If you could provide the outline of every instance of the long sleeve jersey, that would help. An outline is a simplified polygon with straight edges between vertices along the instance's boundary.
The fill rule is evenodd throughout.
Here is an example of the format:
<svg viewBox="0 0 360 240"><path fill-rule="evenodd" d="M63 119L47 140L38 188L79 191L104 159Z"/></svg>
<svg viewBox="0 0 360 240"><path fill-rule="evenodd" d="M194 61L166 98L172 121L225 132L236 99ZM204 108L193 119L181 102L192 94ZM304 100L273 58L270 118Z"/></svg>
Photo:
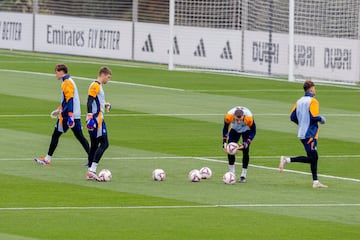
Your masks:
<svg viewBox="0 0 360 240"><path fill-rule="evenodd" d="M80 100L77 87L75 83L71 78L69 74L67 74L60 80L62 80L61 87L62 91L61 96L61 100L62 116L67 117L69 112L72 112L75 119L80 119L81 115Z"/></svg>
<svg viewBox="0 0 360 240"><path fill-rule="evenodd" d="M249 137L252 141L256 134L256 127L255 122L253 116L251 112L248 108L240 106L238 106L229 110L225 115L224 119L223 136L224 138L227 137L228 132L230 127L239 133L244 133L242 132L250 131ZM238 108L242 110L244 114L244 118L243 122L239 123L235 120L235 112Z"/></svg>
<svg viewBox="0 0 360 240"><path fill-rule="evenodd" d="M299 139L305 139L312 138L317 139L319 130L318 123L322 119L319 115L319 103L314 97L311 93L307 93L297 101L294 105L291 110L290 116L290 120L298 125L298 135L297 135Z"/></svg>

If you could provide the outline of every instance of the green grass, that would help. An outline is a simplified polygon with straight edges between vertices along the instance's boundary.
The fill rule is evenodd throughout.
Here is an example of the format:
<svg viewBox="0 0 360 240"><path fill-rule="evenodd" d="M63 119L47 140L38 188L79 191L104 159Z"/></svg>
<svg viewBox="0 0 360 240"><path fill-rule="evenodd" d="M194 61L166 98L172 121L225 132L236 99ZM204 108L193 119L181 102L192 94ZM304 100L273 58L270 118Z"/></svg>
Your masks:
<svg viewBox="0 0 360 240"><path fill-rule="evenodd" d="M319 154L319 166L320 180L329 185L329 189L312 189L308 164L288 164L285 173L279 174L277 168L280 155L301 155L305 153L296 135L296 126L289 121L288 114L295 101L303 94L300 83L215 74L168 71L162 66L100 59L0 50L0 137L0 180L1 184L0 205L0 239L236 239L358 239L360 235L360 173L359 97L360 87L317 85L317 97L321 105L321 112L327 119L327 125L320 125ZM80 145L70 132L62 136L50 167L35 165L32 158L46 153L55 122L48 115L59 104L60 86L53 73L54 65L60 62L67 63L79 89L84 115L87 90L91 80L96 77L98 68L108 64L113 71L112 81L103 87L107 98L114 108L106 116L109 133L110 146L100 163L99 168L109 168L113 174L113 180L107 183L87 182L85 178L86 168L80 165L86 161L86 157ZM224 185L221 179L227 168L226 157L221 150L221 132L224 112L236 105L245 105L253 111L257 125L257 135L251 146L251 159L247 184ZM213 172L212 178L198 183L190 183L187 178L189 170L209 166ZM163 168L167 174L165 182L153 182L150 173L156 168ZM237 171L242 170L238 163ZM239 154L237 163L241 162Z"/></svg>

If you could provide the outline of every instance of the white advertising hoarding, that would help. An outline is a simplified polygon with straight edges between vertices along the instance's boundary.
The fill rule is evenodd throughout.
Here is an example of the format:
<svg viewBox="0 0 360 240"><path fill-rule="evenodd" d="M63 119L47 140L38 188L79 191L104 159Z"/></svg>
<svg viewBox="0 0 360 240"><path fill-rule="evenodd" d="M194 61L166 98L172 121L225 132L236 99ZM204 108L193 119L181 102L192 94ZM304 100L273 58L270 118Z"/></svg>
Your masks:
<svg viewBox="0 0 360 240"><path fill-rule="evenodd" d="M233 70L240 70L241 66L241 32L230 30L190 27L174 26L174 34L171 40L173 45L173 54L174 64L186 66ZM168 25L144 23L135 23L135 38L134 55L135 60L163 63L168 63L169 57L169 44L170 38Z"/></svg>
<svg viewBox="0 0 360 240"><path fill-rule="evenodd" d="M42 15L36 15L35 22L35 51L58 53L108 58L123 59L131 59L132 55L132 22L92 19Z"/></svg>
<svg viewBox="0 0 360 240"><path fill-rule="evenodd" d="M244 36L244 71L247 72L247 71L254 72L269 74L277 74L286 75L288 72L288 36L284 34L272 34L271 38L269 37L269 33L263 32L259 32L245 31Z"/></svg>
<svg viewBox="0 0 360 240"><path fill-rule="evenodd" d="M241 70L241 32L233 30L217 29L193 27L186 27L176 26L174 29L174 63L180 65L189 65L197 67L231 70Z"/></svg>
<svg viewBox="0 0 360 240"><path fill-rule="evenodd" d="M359 82L359 48L360 40L354 40L331 38L308 36L295 36L294 57L294 74L301 77L306 78L335 80L347 82ZM270 42L270 37L268 32L256 32L246 31L244 41L244 71L288 75L288 56L289 52L288 35L282 34L272 33Z"/></svg>
<svg viewBox="0 0 360 240"><path fill-rule="evenodd" d="M338 80L348 82L359 82L359 41L357 40L339 39L335 38L313 37L295 36L294 59L294 71L295 75L300 75L306 77L323 79Z"/></svg>
<svg viewBox="0 0 360 240"><path fill-rule="evenodd" d="M135 35L134 44L134 60L141 61L160 63L168 63L169 55L168 57L169 41L169 25L147 23L143 23L135 22L135 30L134 37Z"/></svg>
<svg viewBox="0 0 360 240"><path fill-rule="evenodd" d="M13 13L0 12L0 48L9 49L15 49L19 50L32 51L33 43L33 14Z"/></svg>

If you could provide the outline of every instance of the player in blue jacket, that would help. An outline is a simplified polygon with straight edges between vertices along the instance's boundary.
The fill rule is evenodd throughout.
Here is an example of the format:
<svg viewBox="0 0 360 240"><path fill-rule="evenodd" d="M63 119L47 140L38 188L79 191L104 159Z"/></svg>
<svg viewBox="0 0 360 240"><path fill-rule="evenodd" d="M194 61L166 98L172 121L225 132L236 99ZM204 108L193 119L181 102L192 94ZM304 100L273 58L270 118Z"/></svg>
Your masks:
<svg viewBox="0 0 360 240"><path fill-rule="evenodd" d="M298 125L298 137L302 143L307 154L307 156L288 157L282 156L280 158L279 171L282 172L286 164L293 162L299 162L306 163L310 164L313 182L313 188L326 188L327 186L319 182L317 173L318 159L317 146L317 142L319 130L318 123L325 124L326 120L324 117L319 115L319 102L314 97L316 92L315 85L312 81L308 80L304 82L303 88L306 94L298 100L295 104L291 110L290 118L292 122Z"/></svg>

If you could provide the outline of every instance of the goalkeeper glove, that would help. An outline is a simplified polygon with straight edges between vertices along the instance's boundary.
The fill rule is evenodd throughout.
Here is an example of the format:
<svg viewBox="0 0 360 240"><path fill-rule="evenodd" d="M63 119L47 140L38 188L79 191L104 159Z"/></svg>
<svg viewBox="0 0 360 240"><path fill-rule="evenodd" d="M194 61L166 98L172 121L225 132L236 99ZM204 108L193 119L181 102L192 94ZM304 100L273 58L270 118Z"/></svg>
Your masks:
<svg viewBox="0 0 360 240"><path fill-rule="evenodd" d="M61 111L59 109L55 109L57 110L52 111L50 115L51 118L56 119L59 117Z"/></svg>
<svg viewBox="0 0 360 240"><path fill-rule="evenodd" d="M251 143L252 140L251 139L247 139L246 141L242 143L243 149L244 149L248 148Z"/></svg>
<svg viewBox="0 0 360 240"><path fill-rule="evenodd" d="M62 107L60 105L58 108L51 112L50 117L54 119L57 119L59 116L61 112Z"/></svg>
<svg viewBox="0 0 360 240"><path fill-rule="evenodd" d="M74 113L70 112L69 111L67 121L67 125L71 128L73 128L75 126L74 117L73 119L73 114Z"/></svg>
<svg viewBox="0 0 360 240"><path fill-rule="evenodd" d="M321 124L325 124L326 122L326 121L325 117L321 116L320 117L320 122Z"/></svg>
<svg viewBox="0 0 360 240"><path fill-rule="evenodd" d="M223 141L222 145L223 149L226 149L227 143L226 144L227 140L227 136L223 136Z"/></svg>
<svg viewBox="0 0 360 240"><path fill-rule="evenodd" d="M96 124L93 118L93 114L89 113L87 115L87 120L86 118L87 124L86 126L89 131L93 131L94 129L95 127L96 129Z"/></svg>
<svg viewBox="0 0 360 240"><path fill-rule="evenodd" d="M106 103L105 104L105 108L106 112L110 112L110 111L112 107L110 103L108 102Z"/></svg>

